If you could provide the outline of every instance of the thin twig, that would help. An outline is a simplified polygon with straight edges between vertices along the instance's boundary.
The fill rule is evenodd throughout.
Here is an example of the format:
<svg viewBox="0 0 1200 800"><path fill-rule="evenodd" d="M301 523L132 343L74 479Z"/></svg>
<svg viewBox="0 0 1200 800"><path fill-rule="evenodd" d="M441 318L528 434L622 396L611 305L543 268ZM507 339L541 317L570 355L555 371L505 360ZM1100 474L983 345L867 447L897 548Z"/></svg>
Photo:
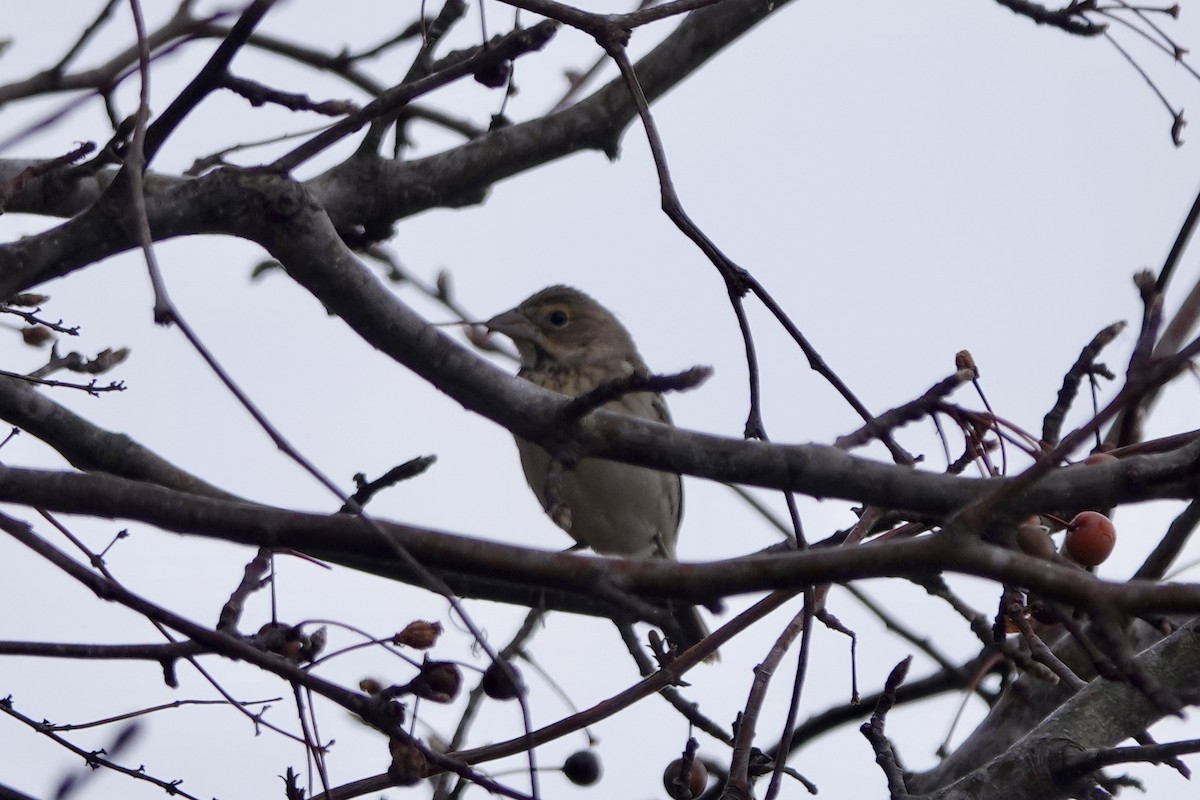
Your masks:
<svg viewBox="0 0 1200 800"><path fill-rule="evenodd" d="M889 796L894 800L900 800L909 796L904 779L904 773L892 746L885 734L885 723L886 717L896 701L896 693L904 681L913 658L909 656L899 662L889 675L870 721L860 726L860 731L870 743L876 755L876 760L882 769L888 783Z"/></svg>

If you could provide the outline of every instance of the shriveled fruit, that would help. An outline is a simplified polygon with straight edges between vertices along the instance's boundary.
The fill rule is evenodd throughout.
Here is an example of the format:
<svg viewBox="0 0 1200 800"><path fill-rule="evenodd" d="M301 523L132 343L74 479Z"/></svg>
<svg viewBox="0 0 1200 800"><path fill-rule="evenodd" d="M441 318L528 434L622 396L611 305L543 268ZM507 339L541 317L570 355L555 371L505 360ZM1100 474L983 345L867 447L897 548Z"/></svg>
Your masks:
<svg viewBox="0 0 1200 800"><path fill-rule="evenodd" d="M457 697L462 681L461 671L455 664L445 661L426 661L421 666L421 672L406 688L416 696L440 703L450 703Z"/></svg>
<svg viewBox="0 0 1200 800"><path fill-rule="evenodd" d="M686 776L682 776L683 759L676 759L670 763L664 772L663 783L668 795L676 800L686 800L690 798L698 798L705 790L708 780L707 768L697 759L692 759L689 771Z"/></svg>
<svg viewBox="0 0 1200 800"><path fill-rule="evenodd" d="M519 696L523 688L520 674L511 662L495 661L483 672L482 685L485 694L492 699L503 700L512 700Z"/></svg>
<svg viewBox="0 0 1200 800"><path fill-rule="evenodd" d="M582 786L592 785L600 779L602 772L601 762L594 750L583 750L571 754L565 761L562 768L563 773L572 783Z"/></svg>
<svg viewBox="0 0 1200 800"><path fill-rule="evenodd" d="M1067 555L1082 566L1092 567L1101 564L1110 556L1115 546L1115 528L1109 517L1094 511L1084 511L1077 514L1071 521L1068 527L1064 548Z"/></svg>
<svg viewBox="0 0 1200 800"><path fill-rule="evenodd" d="M1055 546L1049 535L1048 531L1041 525L1036 516L1029 518L1016 527L1016 540L1019 547L1023 552L1036 557L1048 560L1052 558L1055 552Z"/></svg>
<svg viewBox="0 0 1200 800"><path fill-rule="evenodd" d="M1059 613L1048 603L1042 600L1040 596L1033 592L1027 593L1027 602L1026 606L1030 616L1040 623L1048 625L1056 624L1062 621Z"/></svg>
<svg viewBox="0 0 1200 800"><path fill-rule="evenodd" d="M411 786L420 782L428 774L428 765L427 758L415 744L411 741L393 738L388 741L392 760L387 772L389 777L397 784L403 786Z"/></svg>
<svg viewBox="0 0 1200 800"><path fill-rule="evenodd" d="M409 623L391 639L392 643L423 650L431 648L443 632L443 626L438 622L433 622L417 620Z"/></svg>

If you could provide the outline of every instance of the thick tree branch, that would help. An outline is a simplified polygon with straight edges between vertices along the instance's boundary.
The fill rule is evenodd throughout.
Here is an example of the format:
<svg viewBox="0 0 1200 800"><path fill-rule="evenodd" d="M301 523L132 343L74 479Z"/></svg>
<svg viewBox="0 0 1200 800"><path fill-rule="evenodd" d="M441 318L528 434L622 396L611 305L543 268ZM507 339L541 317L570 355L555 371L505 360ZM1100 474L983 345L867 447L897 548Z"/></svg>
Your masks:
<svg viewBox="0 0 1200 800"><path fill-rule="evenodd" d="M1076 796L1077 788L1066 779L1072 760L1087 750L1113 746L1162 718L1166 712L1130 685L1097 679L1067 701L1043 722L999 757L942 790L924 795L931 800L997 800L1011 798L1015 787L1021 787L1021 795L1051 800ZM1156 677L1177 694L1194 694L1200 685L1200 625L1195 619L1136 658L1140 668Z"/></svg>
<svg viewBox="0 0 1200 800"><path fill-rule="evenodd" d="M982 489L997 490L1007 482L938 475L876 463L822 445L786 446L713 437L599 411L571 426L561 426L562 397L510 376L450 339L403 304L348 250L317 203L300 185L276 175L226 170L170 188L151 209L151 228L157 239L192 233L225 233L256 241L277 258L297 281L366 340L467 407L525 438L556 448L569 444L582 455L604 457L719 480L857 501L943 516L979 498ZM1012 514L1106 506L1113 503L1195 495L1200 487L1200 439L1166 456L1122 458L1118 463L1073 470L1053 469L1007 502ZM134 246L134 234L115 220L116 209L102 203L51 231L0 247L0 295L6 295Z"/></svg>
<svg viewBox="0 0 1200 800"><path fill-rule="evenodd" d="M702 602L754 591L801 589L808 585L889 576L918 576L945 571L967 574L1033 589L1045 597L1085 608L1105 608L1126 613L1200 613L1200 584L1103 581L1086 572L985 543L936 535L860 546L819 548L693 564L637 559L600 558L504 545L433 530L376 521L377 526L463 596L628 619L627 605L610 606L595 598L599 586L651 597ZM258 547L285 547L360 570L419 585L420 581L375 530L358 517L301 513L252 504L196 496L100 474L86 475L0 467L0 501L55 511L141 521L169 531L199 535Z"/></svg>
<svg viewBox="0 0 1200 800"><path fill-rule="evenodd" d="M127 435L104 430L56 403L24 380L0 375L0 417L47 443L79 470L99 471L195 494L236 500L234 496L179 468L136 442Z"/></svg>
<svg viewBox="0 0 1200 800"><path fill-rule="evenodd" d="M438 155L406 162L354 157L308 183L337 226L370 225L379 227L430 208L480 202L493 183L580 150L597 149L615 156L620 135L636 116L636 107L619 78L567 110L497 130ZM768 15L787 4L788 0L728 0L691 13L663 42L634 66L648 99L655 100ZM8 210L68 217L83 211L97 199L112 176L107 173L73 182L38 182L13 198ZM185 179L147 175L147 200L152 218L157 216L155 188L166 189ZM38 161L0 161L0 181Z"/></svg>

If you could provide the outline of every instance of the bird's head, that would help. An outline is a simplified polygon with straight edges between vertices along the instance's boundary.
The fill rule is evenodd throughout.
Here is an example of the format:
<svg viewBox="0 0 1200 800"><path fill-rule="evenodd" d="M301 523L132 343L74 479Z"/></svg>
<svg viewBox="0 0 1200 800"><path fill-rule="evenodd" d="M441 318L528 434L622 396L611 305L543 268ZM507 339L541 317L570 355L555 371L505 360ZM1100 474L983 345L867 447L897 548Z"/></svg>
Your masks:
<svg viewBox="0 0 1200 800"><path fill-rule="evenodd" d="M533 295L514 308L488 320L487 327L508 336L516 343L524 368L551 366L562 368L581 368L613 360L641 361L635 346L628 332L615 316L585 293L566 286L552 286Z"/></svg>

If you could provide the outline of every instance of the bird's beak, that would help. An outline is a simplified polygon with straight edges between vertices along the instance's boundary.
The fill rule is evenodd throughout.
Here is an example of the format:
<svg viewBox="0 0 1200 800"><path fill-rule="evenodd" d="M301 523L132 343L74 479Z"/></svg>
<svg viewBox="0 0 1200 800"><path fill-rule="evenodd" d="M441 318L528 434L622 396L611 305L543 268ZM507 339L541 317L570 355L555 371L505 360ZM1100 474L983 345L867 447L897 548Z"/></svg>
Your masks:
<svg viewBox="0 0 1200 800"><path fill-rule="evenodd" d="M533 323L522 313L516 309L513 309L502 313L488 320L485 324L488 329L506 335L515 342L535 340L537 330Z"/></svg>

